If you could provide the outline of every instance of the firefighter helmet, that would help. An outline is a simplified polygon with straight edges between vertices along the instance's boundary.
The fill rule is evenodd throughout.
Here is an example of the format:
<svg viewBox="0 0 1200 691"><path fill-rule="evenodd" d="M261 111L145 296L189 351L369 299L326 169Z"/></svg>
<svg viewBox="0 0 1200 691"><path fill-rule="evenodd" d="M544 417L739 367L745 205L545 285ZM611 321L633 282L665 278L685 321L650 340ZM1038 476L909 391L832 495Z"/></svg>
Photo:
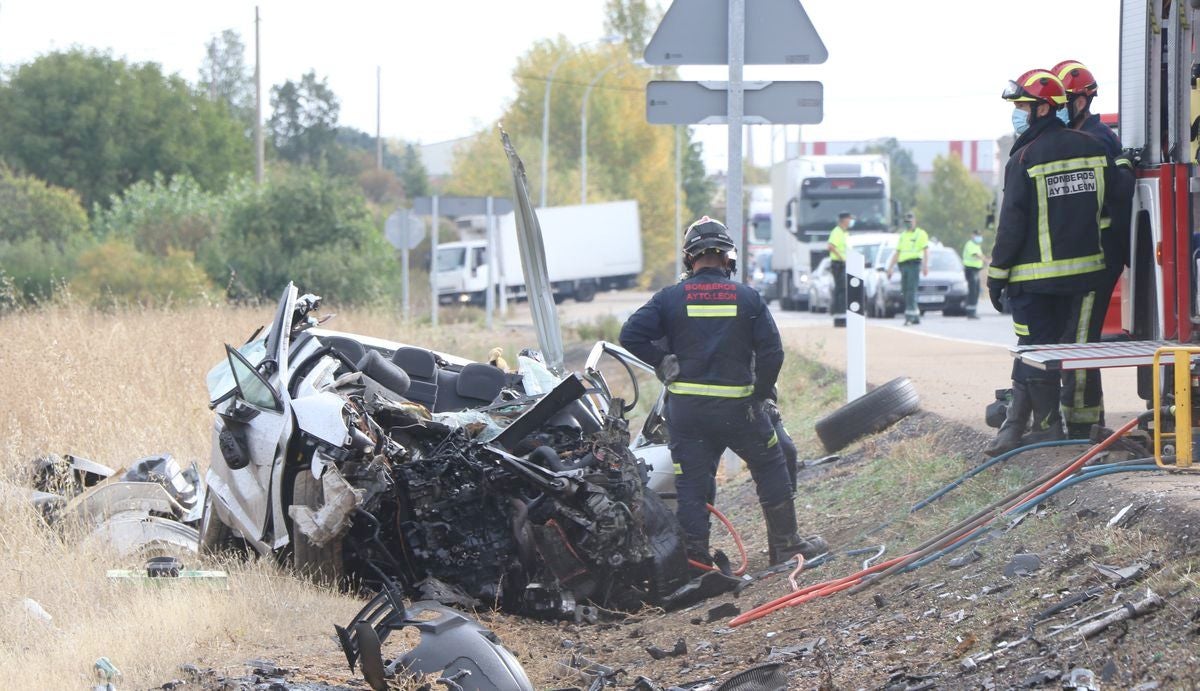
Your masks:
<svg viewBox="0 0 1200 691"><path fill-rule="evenodd" d="M1057 76L1044 69L1035 69L1026 72L1015 80L1009 82L1002 94L1002 98L1012 102L1045 103L1051 106L1052 110L1056 110L1065 104L1067 100L1065 88Z"/></svg>
<svg viewBox="0 0 1200 691"><path fill-rule="evenodd" d="M1097 82L1090 70L1080 62L1072 60L1068 60L1058 63L1052 70L1062 83L1066 94L1071 97L1083 95L1088 96L1095 96L1097 89Z"/></svg>
<svg viewBox="0 0 1200 691"><path fill-rule="evenodd" d="M695 222L689 227L684 240L684 252L691 257L695 257L707 251L717 251L727 253L735 250L735 245L724 224L705 216Z"/></svg>

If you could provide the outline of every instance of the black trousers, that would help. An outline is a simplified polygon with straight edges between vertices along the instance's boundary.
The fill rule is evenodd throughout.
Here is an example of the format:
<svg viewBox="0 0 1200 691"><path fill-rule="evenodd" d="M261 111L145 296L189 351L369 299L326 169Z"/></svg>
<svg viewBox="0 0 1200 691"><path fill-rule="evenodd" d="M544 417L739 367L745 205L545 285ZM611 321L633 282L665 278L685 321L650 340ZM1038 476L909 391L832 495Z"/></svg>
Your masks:
<svg viewBox="0 0 1200 691"><path fill-rule="evenodd" d="M1089 308L1094 302L1094 293L1059 295L1023 292L1019 292L1010 298L1014 328L1019 345L1031 345L1087 342L1091 315ZM1026 382L1037 380L1060 382L1059 372L1043 371L1014 359L1012 374L1013 382Z"/></svg>
<svg viewBox="0 0 1200 691"><path fill-rule="evenodd" d="M964 267L964 273L968 291L967 300L965 306L967 314L972 315L976 314L977 306L980 295L979 268L969 267Z"/></svg>
<svg viewBox="0 0 1200 691"><path fill-rule="evenodd" d="M1060 401L1064 419L1068 425L1087 427L1105 423L1101 369L1063 371ZM1080 314L1079 319L1084 322L1085 330L1081 332L1077 324L1076 342L1100 342L1102 335L1103 325L1114 288L1124 269L1122 265L1119 271L1109 270L1105 283L1099 290L1076 297L1078 302L1072 309Z"/></svg>
<svg viewBox="0 0 1200 691"><path fill-rule="evenodd" d="M835 261L831 260L830 265L831 272L833 279L833 289L830 313L833 315L840 315L846 313L846 264L842 261Z"/></svg>

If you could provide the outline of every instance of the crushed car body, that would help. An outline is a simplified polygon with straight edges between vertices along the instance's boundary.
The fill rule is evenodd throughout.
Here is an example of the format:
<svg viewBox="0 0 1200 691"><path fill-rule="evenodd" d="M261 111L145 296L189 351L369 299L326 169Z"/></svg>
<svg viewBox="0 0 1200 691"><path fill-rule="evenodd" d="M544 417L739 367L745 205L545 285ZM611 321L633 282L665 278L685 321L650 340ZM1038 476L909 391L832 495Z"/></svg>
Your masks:
<svg viewBox="0 0 1200 691"><path fill-rule="evenodd" d="M201 548L212 552L239 538L263 554L290 555L296 569L324 579L361 584L375 590L399 587L407 596L471 606L486 605L546 618L588 618L594 605L627 610L648 603L668 607L694 601L680 527L658 491L674 478L653 414L635 442L649 463L635 456L625 415L634 406L612 395L597 360L615 357L632 377L633 367L649 368L618 347L598 343L582 374L554 375L531 353L522 353L517 373L410 345L319 328L316 312L320 299L287 286L269 329L239 348L226 347L227 359L208 374L214 422L207 497L200 529Z"/></svg>

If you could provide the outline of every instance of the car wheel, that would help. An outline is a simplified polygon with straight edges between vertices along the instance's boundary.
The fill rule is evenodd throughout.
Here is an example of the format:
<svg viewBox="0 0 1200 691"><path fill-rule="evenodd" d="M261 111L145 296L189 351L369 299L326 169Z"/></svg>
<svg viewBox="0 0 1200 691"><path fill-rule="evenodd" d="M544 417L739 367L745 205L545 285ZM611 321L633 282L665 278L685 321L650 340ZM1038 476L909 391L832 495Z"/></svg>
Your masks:
<svg viewBox="0 0 1200 691"><path fill-rule="evenodd" d="M817 421L815 426L816 434L828 452L836 452L861 437L881 431L903 418L919 410L919 397L909 378L900 377L868 392Z"/></svg>
<svg viewBox="0 0 1200 691"><path fill-rule="evenodd" d="M198 552L202 555L219 555L236 550L240 547L244 547L244 543L235 537L230 527L221 521L212 504L216 501L210 490L206 496L199 528Z"/></svg>
<svg viewBox="0 0 1200 691"><path fill-rule="evenodd" d="M332 540L319 548L293 526L291 538L293 549L293 565L300 575L322 583L339 583L344 575L344 565L341 539ZM296 474L293 484L292 504L311 507L314 511L324 504L322 482L313 475L306 466Z"/></svg>

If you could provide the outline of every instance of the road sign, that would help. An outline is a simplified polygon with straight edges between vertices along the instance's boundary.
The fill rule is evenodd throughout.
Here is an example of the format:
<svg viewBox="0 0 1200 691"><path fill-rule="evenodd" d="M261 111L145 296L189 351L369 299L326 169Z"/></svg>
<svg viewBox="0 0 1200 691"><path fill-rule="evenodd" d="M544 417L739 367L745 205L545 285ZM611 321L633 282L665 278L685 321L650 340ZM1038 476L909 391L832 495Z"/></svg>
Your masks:
<svg viewBox="0 0 1200 691"><path fill-rule="evenodd" d="M487 197L474 197L442 196L438 195L438 212L441 217L454 218L471 215L484 215L488 212ZM424 216L432 215L432 197L418 197L413 199L413 210L417 215ZM494 206L492 210L494 214L505 214L513 211L513 205L511 200L506 198L493 198Z"/></svg>
<svg viewBox="0 0 1200 691"><path fill-rule="evenodd" d="M385 238L397 249L415 249L425 238L425 226L420 217L412 211L399 209L389 216L385 223Z"/></svg>
<svg viewBox="0 0 1200 691"><path fill-rule="evenodd" d="M728 124L728 84L724 82L653 81L647 84L647 120L653 124ZM777 81L773 82L744 82L744 110L743 121L748 124L817 124L823 120L823 84L813 81Z"/></svg>
<svg viewBox="0 0 1200 691"><path fill-rule="evenodd" d="M674 0L646 48L643 56L650 65L729 65L728 34L729 0ZM745 4L745 35L744 64L819 64L827 61L828 51L799 0L748 0Z"/></svg>

